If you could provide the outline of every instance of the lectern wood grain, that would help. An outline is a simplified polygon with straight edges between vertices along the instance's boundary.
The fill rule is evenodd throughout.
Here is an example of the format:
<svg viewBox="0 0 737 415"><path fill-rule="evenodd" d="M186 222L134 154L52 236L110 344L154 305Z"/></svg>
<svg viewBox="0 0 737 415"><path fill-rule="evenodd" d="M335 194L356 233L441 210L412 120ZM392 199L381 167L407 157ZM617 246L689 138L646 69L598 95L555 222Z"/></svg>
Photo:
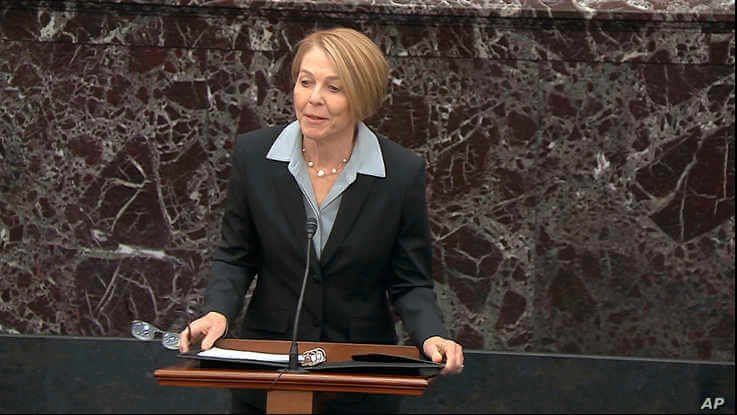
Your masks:
<svg viewBox="0 0 737 415"><path fill-rule="evenodd" d="M198 362L188 361L175 366L158 369L153 373L160 385L170 386L263 389L267 391L267 413L310 413L313 409L314 392L355 392L359 393L421 396L429 384L429 378L421 376L315 372L301 373L280 372L276 370L266 370L226 368L201 368ZM409 346L318 342L299 342L299 353L321 346L326 352L328 362L338 362L351 360L351 356L358 354L379 353L418 358L420 352L414 347ZM288 353L290 341L223 339L216 343L217 347L239 350L273 353Z"/></svg>
<svg viewBox="0 0 737 415"><path fill-rule="evenodd" d="M269 413L280 414L308 414L313 412L313 392L299 391L290 391L274 390L267 393L267 407Z"/></svg>
<svg viewBox="0 0 737 415"><path fill-rule="evenodd" d="M429 384L429 379L419 376L411 376L335 373L281 373L274 371L239 369L205 369L197 367L197 363L187 362L187 364L158 369L154 373L159 384L167 386L176 386L284 390L348 392L421 396Z"/></svg>

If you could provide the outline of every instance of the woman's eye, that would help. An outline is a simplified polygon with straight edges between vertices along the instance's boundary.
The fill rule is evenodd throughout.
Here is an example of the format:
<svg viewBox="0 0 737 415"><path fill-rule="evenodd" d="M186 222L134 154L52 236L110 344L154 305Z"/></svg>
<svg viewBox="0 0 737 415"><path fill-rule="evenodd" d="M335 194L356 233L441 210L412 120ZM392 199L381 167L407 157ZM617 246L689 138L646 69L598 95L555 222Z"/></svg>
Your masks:
<svg viewBox="0 0 737 415"><path fill-rule="evenodd" d="M310 85L310 81L304 79L300 81L301 85L305 87L306 87Z"/></svg>
<svg viewBox="0 0 737 415"><path fill-rule="evenodd" d="M334 92L339 92L341 91L340 87L332 85L328 87L329 91Z"/></svg>

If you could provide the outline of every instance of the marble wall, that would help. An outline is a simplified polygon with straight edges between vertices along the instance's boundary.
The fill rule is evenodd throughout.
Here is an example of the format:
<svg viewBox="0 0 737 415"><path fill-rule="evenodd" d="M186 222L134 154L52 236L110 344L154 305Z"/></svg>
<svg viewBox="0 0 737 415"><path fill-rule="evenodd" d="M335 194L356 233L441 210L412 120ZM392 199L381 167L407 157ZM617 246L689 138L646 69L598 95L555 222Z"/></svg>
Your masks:
<svg viewBox="0 0 737 415"><path fill-rule="evenodd" d="M0 333L127 336L128 322L135 317L178 329L187 312L197 308L209 273L208 257L217 238L232 143L238 133L292 119L288 68L296 41L316 28L344 25L363 30L383 48L392 66L389 97L383 109L367 124L426 157L437 293L450 329L468 349L480 349L734 361L734 67L734 1L577 0L473 1L265 1L145 0L123 2L14 0L0 3Z"/></svg>

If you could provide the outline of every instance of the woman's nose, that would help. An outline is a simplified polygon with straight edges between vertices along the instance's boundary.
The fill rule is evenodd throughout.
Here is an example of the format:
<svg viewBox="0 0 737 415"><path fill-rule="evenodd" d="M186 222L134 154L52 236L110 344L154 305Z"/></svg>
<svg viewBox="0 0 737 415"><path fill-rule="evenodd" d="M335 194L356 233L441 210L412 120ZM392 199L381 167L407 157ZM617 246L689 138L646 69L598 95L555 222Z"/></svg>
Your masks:
<svg viewBox="0 0 737 415"><path fill-rule="evenodd" d="M312 89L312 90L309 97L309 102L314 104L322 102L322 98L321 89L322 88L316 87Z"/></svg>

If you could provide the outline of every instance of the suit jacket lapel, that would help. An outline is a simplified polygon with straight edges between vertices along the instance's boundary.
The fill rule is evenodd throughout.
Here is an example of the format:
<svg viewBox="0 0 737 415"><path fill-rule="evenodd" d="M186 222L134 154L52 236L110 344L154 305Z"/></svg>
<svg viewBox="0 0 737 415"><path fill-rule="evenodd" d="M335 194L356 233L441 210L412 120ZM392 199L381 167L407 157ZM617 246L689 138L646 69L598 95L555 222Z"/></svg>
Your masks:
<svg viewBox="0 0 737 415"><path fill-rule="evenodd" d="M349 234L353 224L358 217L362 207L373 189L376 177L368 175L358 174L355 181L347 188L343 194L337 216L329 237L321 256L320 264L323 268L328 264L335 254L338 248Z"/></svg>

